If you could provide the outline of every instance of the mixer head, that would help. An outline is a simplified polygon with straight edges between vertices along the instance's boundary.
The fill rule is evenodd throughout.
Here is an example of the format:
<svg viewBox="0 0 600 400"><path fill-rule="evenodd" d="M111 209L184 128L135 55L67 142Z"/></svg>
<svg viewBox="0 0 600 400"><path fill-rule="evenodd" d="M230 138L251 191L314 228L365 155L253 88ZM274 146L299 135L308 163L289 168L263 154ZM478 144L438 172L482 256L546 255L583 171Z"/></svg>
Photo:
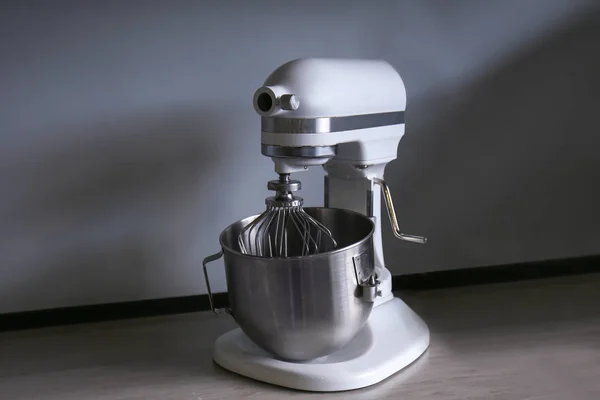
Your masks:
<svg viewBox="0 0 600 400"><path fill-rule="evenodd" d="M268 181L268 189L276 192L275 196L266 199L266 210L244 228L238 236L238 244L243 254L264 257L286 257L307 256L334 250L337 246L336 242L328 228L306 213L303 209L303 199L292 194L301 188L301 181L291 180L288 174L280 174L279 180Z"/></svg>
<svg viewBox="0 0 600 400"><path fill-rule="evenodd" d="M335 164L345 164L349 166L370 166L366 169L357 170L352 174L365 176L369 174L383 179L383 168L374 174L374 166L383 166L396 158L399 142L404 134L404 113L406 106L406 93L404 84L398 72L388 63L382 60L335 59L328 58L307 58L293 60L280 66L272 72L255 92L253 100L254 109L261 116L261 153L273 159L276 173L293 173L302 171L312 166L323 166L328 170Z"/></svg>

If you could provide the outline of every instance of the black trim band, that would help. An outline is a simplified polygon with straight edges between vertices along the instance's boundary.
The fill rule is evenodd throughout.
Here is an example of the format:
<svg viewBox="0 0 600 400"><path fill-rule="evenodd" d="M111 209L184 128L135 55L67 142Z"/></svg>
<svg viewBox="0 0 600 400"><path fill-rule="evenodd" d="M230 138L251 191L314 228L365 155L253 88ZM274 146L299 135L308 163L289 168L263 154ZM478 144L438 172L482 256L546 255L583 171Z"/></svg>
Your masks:
<svg viewBox="0 0 600 400"><path fill-rule="evenodd" d="M403 276L393 276L392 286L394 291L409 290L429 290L497 283L521 281L595 273L600 273L600 254L587 256L540 261L527 262L515 264L460 269L407 275Z"/></svg>
<svg viewBox="0 0 600 400"><path fill-rule="evenodd" d="M79 306L0 314L0 331L6 331L85 323L158 316L210 310L208 295L199 295L116 303ZM225 308L228 303L227 293L215 293L213 297L216 308Z"/></svg>
<svg viewBox="0 0 600 400"><path fill-rule="evenodd" d="M207 295L190 296L108 304L81 306L4 314L0 314L0 331L18 330L72 324L176 314L211 310ZM594 273L600 273L600 255L583 257L474 268L406 275L393 277L393 290L425 290L535 279ZM213 295L216 309L228 306L227 293L217 293Z"/></svg>

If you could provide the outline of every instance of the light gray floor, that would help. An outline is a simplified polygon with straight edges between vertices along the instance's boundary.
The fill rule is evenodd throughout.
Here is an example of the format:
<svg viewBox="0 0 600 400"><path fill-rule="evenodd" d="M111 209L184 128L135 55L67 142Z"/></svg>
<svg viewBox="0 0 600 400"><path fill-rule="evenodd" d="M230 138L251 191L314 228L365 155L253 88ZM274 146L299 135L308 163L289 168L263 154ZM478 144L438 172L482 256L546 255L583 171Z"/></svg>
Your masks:
<svg viewBox="0 0 600 400"><path fill-rule="evenodd" d="M600 399L600 274L577 277L411 293L401 296L430 323L432 343L427 353L410 368L373 387L352 392L325 395L286 390L237 376L218 368L211 360L211 347L215 337L235 326L230 317L202 313L4 333L0 335L0 399L80 400L85 399L164 399L198 400L252 398L264 400L288 398L391 399Z"/></svg>

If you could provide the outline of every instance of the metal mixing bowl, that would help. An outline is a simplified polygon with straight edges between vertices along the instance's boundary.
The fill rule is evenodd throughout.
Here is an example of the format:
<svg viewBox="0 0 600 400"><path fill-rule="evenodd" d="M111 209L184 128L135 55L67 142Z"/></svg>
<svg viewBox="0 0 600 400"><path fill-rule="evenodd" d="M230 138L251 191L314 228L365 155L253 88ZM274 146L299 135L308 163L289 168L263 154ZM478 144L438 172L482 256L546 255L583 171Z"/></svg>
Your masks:
<svg viewBox="0 0 600 400"><path fill-rule="evenodd" d="M334 251L309 256L285 258L268 258L245 255L239 252L238 237L241 230L257 216L251 217L236 222L224 230L219 237L224 257L230 305L233 316L246 335L259 346L279 358L292 361L310 360L330 354L347 344L364 326L371 312L376 288L373 284L374 270L374 254L372 237L375 225L368 217L352 211L327 208L305 208L306 212L331 230L332 235L338 242L338 248Z"/></svg>

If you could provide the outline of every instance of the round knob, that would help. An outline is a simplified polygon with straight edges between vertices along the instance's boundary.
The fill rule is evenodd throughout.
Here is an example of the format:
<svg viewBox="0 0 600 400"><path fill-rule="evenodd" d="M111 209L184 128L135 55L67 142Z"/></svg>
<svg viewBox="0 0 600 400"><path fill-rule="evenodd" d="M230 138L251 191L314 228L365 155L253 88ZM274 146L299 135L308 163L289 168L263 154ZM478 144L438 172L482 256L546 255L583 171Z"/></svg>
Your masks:
<svg viewBox="0 0 600 400"><path fill-rule="evenodd" d="M294 111L298 109L300 104L300 101L296 95L292 94L284 94L279 98L280 108L284 110L290 111Z"/></svg>

